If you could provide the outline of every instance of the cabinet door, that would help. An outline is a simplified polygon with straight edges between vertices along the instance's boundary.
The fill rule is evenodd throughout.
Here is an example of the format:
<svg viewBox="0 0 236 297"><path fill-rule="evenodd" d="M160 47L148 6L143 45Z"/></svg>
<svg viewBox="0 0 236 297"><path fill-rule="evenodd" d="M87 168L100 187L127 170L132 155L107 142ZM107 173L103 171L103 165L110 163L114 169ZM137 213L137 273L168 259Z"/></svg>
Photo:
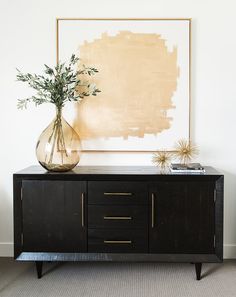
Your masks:
<svg viewBox="0 0 236 297"><path fill-rule="evenodd" d="M165 182L155 183L150 190L151 209L150 222L150 238L149 247L151 253L210 253L214 252L214 224L215 220L214 209L214 183L210 182L201 182L179 181L177 182Z"/></svg>
<svg viewBox="0 0 236 297"><path fill-rule="evenodd" d="M23 251L40 252L84 252L87 248L87 237L85 225L85 202L84 202L86 186L86 182L70 181L36 181L26 180L22 182L22 198L23 220Z"/></svg>

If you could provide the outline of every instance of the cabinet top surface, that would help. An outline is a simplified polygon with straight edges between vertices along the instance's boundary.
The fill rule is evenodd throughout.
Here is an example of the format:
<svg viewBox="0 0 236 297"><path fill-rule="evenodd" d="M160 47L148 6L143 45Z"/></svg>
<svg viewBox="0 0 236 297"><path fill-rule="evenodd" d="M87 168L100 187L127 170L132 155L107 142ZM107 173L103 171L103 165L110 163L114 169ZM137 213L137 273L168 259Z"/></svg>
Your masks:
<svg viewBox="0 0 236 297"><path fill-rule="evenodd" d="M40 166L31 166L24 169L14 174L17 176L22 177L29 175L41 175L60 176L64 176L87 175L139 175L144 176L142 175L148 176L161 175L170 176L174 175L195 176L224 175L213 168L214 167L205 166L205 173L173 173L169 171L161 174L159 168L154 166L77 166L71 171L61 173L59 172L49 172Z"/></svg>

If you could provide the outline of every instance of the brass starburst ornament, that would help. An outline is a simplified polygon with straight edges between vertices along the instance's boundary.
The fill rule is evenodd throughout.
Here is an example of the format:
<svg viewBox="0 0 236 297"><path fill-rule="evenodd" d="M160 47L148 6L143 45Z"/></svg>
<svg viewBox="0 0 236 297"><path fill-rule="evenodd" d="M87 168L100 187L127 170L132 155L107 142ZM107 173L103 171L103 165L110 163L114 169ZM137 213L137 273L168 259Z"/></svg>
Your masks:
<svg viewBox="0 0 236 297"><path fill-rule="evenodd" d="M172 153L167 151L159 151L155 153L154 154L152 160L153 163L161 168L161 170L163 170L168 167L171 161Z"/></svg>
<svg viewBox="0 0 236 297"><path fill-rule="evenodd" d="M190 141L183 139L181 139L176 143L174 155L179 159L181 163L186 164L188 164L199 152L198 147L195 145Z"/></svg>

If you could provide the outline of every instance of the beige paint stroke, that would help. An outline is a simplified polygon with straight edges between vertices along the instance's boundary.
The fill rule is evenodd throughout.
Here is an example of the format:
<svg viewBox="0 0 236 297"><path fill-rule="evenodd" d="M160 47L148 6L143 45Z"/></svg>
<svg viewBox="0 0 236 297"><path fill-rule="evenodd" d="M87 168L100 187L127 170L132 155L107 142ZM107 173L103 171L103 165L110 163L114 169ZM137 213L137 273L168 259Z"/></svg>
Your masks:
<svg viewBox="0 0 236 297"><path fill-rule="evenodd" d="M102 37L91 42L85 41L79 49L81 61L86 65L90 65L96 67L100 72L94 76L94 81L102 92L96 97L91 96L79 103L76 110L77 114L74 127L82 139L120 137L126 139L130 136L143 138L145 134L151 134L156 135L171 127L172 118L166 115L168 110L175 108L172 101L173 95L177 87L177 79L179 75L179 69L177 65L177 49L175 46L172 51L169 51L166 45L166 41L156 34L148 34L134 33L127 31L122 31L113 37L103 32Z"/></svg>

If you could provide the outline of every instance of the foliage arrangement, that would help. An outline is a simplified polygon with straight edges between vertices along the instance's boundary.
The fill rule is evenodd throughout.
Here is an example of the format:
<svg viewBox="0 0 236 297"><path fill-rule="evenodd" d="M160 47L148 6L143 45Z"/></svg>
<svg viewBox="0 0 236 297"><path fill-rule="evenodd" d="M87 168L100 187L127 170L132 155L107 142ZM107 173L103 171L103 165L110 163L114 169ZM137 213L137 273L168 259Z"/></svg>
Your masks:
<svg viewBox="0 0 236 297"><path fill-rule="evenodd" d="M17 105L19 109L27 108L27 104L32 101L36 106L40 105L44 103L51 103L55 105L58 109L62 109L66 102L77 102L90 95L96 96L99 91L95 84L88 83L90 82L85 79L86 75L91 76L97 73L99 71L95 68L91 67L87 67L83 64L81 68L75 69L75 65L80 59L73 54L70 59L68 63L59 63L53 68L45 65L44 73L47 75L40 75L32 74L28 73L24 74L18 69L17 80L19 81L28 83L28 85L36 91L35 95L29 98L23 99L18 99L18 103Z"/></svg>
<svg viewBox="0 0 236 297"><path fill-rule="evenodd" d="M56 106L57 112L55 120L44 130L39 139L36 146L36 154L41 165L48 170L55 171L67 171L74 167L79 162L79 146L74 147L74 143L79 143L79 137L71 127L62 119L62 109L66 102L78 102L91 95L96 96L100 91L96 86L96 85L89 82L88 78L98 72L97 68L87 67L84 65L76 65L79 60L80 59L73 54L68 63L59 63L53 68L45 65L44 75L31 74L29 73L24 74L18 69L17 80L26 83L35 90L36 94L26 99L18 99L18 108L21 109L27 108L28 103L32 102L37 106L46 103L50 103ZM68 136L68 129L66 130L66 123L71 128ZM67 139L70 143L65 143Z"/></svg>

